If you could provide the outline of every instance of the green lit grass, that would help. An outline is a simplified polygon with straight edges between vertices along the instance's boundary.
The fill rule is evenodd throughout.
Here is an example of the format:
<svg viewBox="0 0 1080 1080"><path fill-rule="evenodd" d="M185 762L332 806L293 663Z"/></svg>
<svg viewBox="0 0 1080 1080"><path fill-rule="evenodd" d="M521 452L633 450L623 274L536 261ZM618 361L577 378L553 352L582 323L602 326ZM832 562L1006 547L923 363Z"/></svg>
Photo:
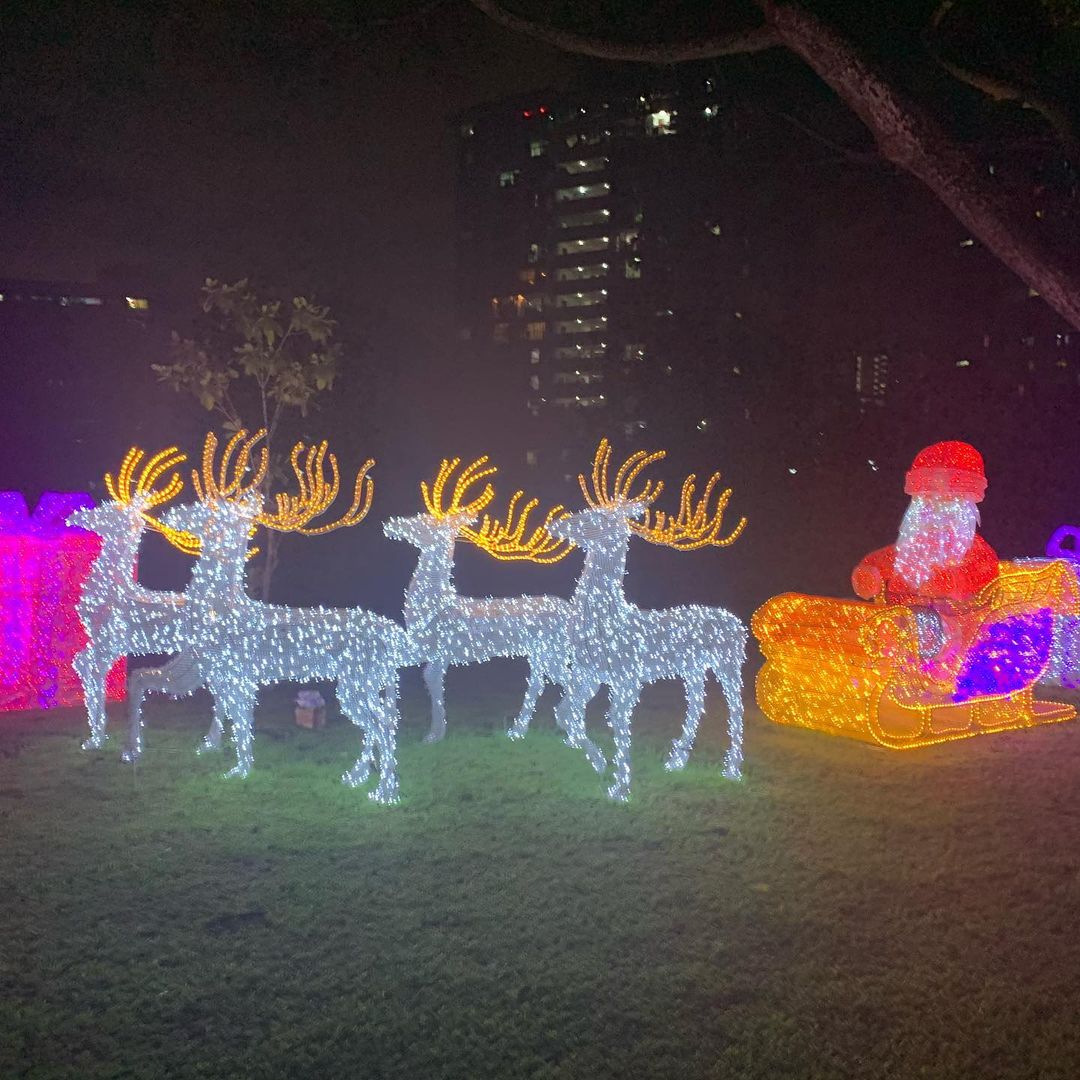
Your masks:
<svg viewBox="0 0 1080 1080"><path fill-rule="evenodd" d="M664 773L661 756L682 715L676 688L651 691L636 717L634 802L612 806L583 757L561 746L546 698L536 733L519 745L500 736L517 703L513 681L490 669L451 677L449 738L441 746L420 746L426 702L415 687L406 692L399 754L404 803L381 809L338 782L357 751L354 730L336 716L324 733L294 728L286 694L270 695L259 714L256 771L246 782L220 780L222 761L190 752L209 716L207 700L150 705L146 761L135 771L118 763L116 746L92 755L80 752L81 720L73 711L0 722L0 1078L238 1077L459 1078L463 1079L930 1077L1074 1078L1080 1074L1080 727L1065 724L902 754L783 729L748 714L746 780L736 785L721 778L723 710L714 688L696 753L684 775Z"/></svg>

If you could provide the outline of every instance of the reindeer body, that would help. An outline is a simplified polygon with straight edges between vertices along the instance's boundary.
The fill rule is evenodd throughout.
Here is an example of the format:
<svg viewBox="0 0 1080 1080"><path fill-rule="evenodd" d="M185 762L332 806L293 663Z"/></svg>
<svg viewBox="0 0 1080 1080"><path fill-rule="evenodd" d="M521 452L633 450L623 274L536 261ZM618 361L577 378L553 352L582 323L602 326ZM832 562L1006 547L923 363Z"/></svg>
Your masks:
<svg viewBox="0 0 1080 1080"><path fill-rule="evenodd" d="M632 714L646 685L665 679L679 679L684 683L687 705L681 734L673 743L665 764L668 769L684 768L693 745L704 706L707 675L711 672L720 683L728 708L729 747L725 759L725 774L734 779L740 776L742 753L742 673L749 631L737 617L722 609L697 605L645 611L627 601L623 584L630 537L636 532L648 536L637 523L660 490L647 488L634 500L625 496L638 472L658 455L635 454L620 472L614 497L607 492L607 457L611 454L605 441L598 452L592 493L581 479L590 508L551 524L551 534L584 549L585 562L574 591L568 629L569 681L556 717L574 741L584 739L586 706L605 684L610 690L608 720L615 740L614 781L607 791L612 798L624 802L630 795L631 775L630 755ZM723 505L713 521L706 521L704 510L715 481L710 482L700 506L700 518L682 522L686 533L713 534L706 542L715 543ZM678 542L674 525L664 531L662 527L652 534L659 543ZM684 488L683 505L688 505L693 492L692 477Z"/></svg>
<svg viewBox="0 0 1080 1080"><path fill-rule="evenodd" d="M227 776L247 776L253 763L253 709L260 688L282 682L336 680L340 708L366 735L361 755L342 780L355 787L367 781L373 760L377 760L380 777L371 799L385 803L397 801L396 732L398 720L398 671L407 661L409 639L394 621L360 609L294 608L257 602L243 591L241 583L250 532L256 521L279 528L290 510L288 501L279 502L279 521L263 516L256 482L245 492L239 488L244 465L237 465L235 483L211 490L194 505L173 508L166 517L170 527L187 530L200 538L201 550L185 595L183 621L188 639L196 643L192 656L198 674L229 718L238 760ZM310 459L307 477L298 469L306 511L297 520L307 520L332 500L333 494L320 503Z"/></svg>
<svg viewBox="0 0 1080 1080"><path fill-rule="evenodd" d="M427 514L408 519L392 519L383 525L387 535L413 544L420 551L417 566L406 590L403 613L413 655L424 664L423 673L432 703L431 726L425 742L441 741L447 731L444 694L446 670L451 666L483 663L496 658L519 658L527 660L529 667L526 695L509 734L520 738L526 731L546 683L561 685L565 682L566 623L571 610L568 602L557 597L473 598L458 595L453 580L454 547L458 533L468 521L455 514L440 521Z"/></svg>
<svg viewBox="0 0 1080 1080"><path fill-rule="evenodd" d="M173 592L147 590L136 582L138 548L145 529L154 522L148 511L175 496L183 486L177 474L162 489L154 489L162 475L182 462L185 456L173 447L153 456L144 466L136 484L134 473L144 455L134 447L126 456L115 479L107 474L105 483L113 499L99 506L82 510L69 517L70 523L93 531L102 537L102 548L91 568L76 607L89 641L73 662L82 684L91 733L83 748L100 748L107 737L104 685L107 673L119 658L176 652L184 647L183 597ZM124 753L125 760L134 760L142 750L138 726ZM142 677L142 668L129 674L129 708L133 696L132 688ZM211 732L221 725L215 709Z"/></svg>

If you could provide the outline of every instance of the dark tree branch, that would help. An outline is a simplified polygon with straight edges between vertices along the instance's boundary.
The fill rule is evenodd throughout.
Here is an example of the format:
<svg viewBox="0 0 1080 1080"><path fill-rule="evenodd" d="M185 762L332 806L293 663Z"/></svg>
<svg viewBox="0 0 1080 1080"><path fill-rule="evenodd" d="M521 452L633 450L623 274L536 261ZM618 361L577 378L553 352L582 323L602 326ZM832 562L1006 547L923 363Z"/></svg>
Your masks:
<svg viewBox="0 0 1080 1080"><path fill-rule="evenodd" d="M997 186L988 182L982 163L958 145L939 124L912 103L907 101L842 38L794 0L753 0L765 19L765 26L691 44L634 46L597 40L546 27L510 13L491 0L469 0L472 5L502 25L569 51L601 58L661 64L759 51L781 43L805 62L869 128L885 158L921 181L981 243L1073 326L1080 330L1080 277L1065 255L1035 228L1034 210L1021 199L1011 199Z"/></svg>
<svg viewBox="0 0 1080 1080"><path fill-rule="evenodd" d="M507 11L502 5L491 0L468 0L474 7L507 29L532 37L565 51L607 60L667 64L762 51L781 44L771 27L763 26L734 30L727 34L688 42L640 45L593 38L537 23Z"/></svg>
<svg viewBox="0 0 1080 1080"><path fill-rule="evenodd" d="M977 90L995 102L1013 102L1041 114L1071 159L1077 158L1080 147L1074 123L1068 110L1061 105L1037 94L1030 89L998 77L972 70L957 63L944 55L939 44L941 26L955 6L955 0L942 0L932 16L923 35L924 44L930 57L943 69L959 81Z"/></svg>

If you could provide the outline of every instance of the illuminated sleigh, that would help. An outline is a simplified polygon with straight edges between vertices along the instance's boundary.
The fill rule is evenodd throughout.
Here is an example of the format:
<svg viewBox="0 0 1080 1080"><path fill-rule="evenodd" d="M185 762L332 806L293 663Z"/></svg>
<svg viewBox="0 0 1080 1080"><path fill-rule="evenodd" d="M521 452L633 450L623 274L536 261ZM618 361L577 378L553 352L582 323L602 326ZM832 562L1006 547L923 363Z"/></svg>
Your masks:
<svg viewBox="0 0 1080 1080"><path fill-rule="evenodd" d="M900 605L785 594L772 598L755 613L751 624L766 660L756 682L758 706L771 721L864 740L893 749L913 748L973 735L1071 719L1077 714L1072 706L1034 699L1033 689L1050 663L1055 616L1080 613L1080 584L1066 562L1054 561L1036 565L999 564L999 577L982 589L975 606L986 613L974 631L953 684L946 688L925 674L927 623L914 609Z"/></svg>

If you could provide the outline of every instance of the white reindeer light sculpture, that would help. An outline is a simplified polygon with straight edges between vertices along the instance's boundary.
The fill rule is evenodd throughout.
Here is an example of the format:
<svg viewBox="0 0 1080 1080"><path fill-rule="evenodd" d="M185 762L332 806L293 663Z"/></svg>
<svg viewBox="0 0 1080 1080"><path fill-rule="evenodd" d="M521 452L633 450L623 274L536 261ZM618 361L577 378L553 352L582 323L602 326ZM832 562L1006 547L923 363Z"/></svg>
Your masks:
<svg viewBox="0 0 1080 1080"><path fill-rule="evenodd" d="M107 737L104 689L106 674L120 657L178 652L184 645L183 597L177 593L147 590L136 582L136 568L139 546L144 530L151 527L188 554L199 550L196 538L164 526L150 512L173 499L182 490L183 482L175 470L162 487L158 482L187 459L176 447L169 447L143 463L144 452L136 447L128 451L114 479L110 473L104 477L110 500L97 507L80 510L69 517L68 523L100 534L103 546L84 584L77 609L89 642L73 661L82 684L90 728L90 738L83 744L86 749L101 748ZM125 760L134 760L142 749L137 739L124 750ZM143 677L138 669L130 674L128 690ZM221 727L216 709L212 729Z"/></svg>
<svg viewBox="0 0 1080 1080"><path fill-rule="evenodd" d="M721 536L722 519L732 491L721 492L712 511L708 509L720 476L713 473L696 503L694 475L684 481L678 514L672 517L648 509L664 490L662 482L647 481L634 491L640 473L665 454L636 452L619 468L612 487L609 481L611 449L605 438L595 454L591 482L578 478L588 509L549 523L552 534L585 550L585 563L574 592L568 635L571 673L567 690L556 712L561 725L577 739L583 736L585 708L603 684L610 688L609 721L615 740L614 781L607 791L611 798L625 802L630 793L631 716L644 686L663 679L681 679L686 687L687 709L681 735L674 741L665 763L668 769L683 768L689 756L704 708L706 676L712 672L720 683L727 704L730 744L725 757L725 775L737 779L742 774L742 675L748 632L741 620L723 609L695 606L643 611L627 601L622 583L631 535L680 550L731 545L745 528L745 517L728 536Z"/></svg>
<svg viewBox="0 0 1080 1080"><path fill-rule="evenodd" d="M547 528L566 511L555 506L530 533L528 522L539 500L524 501L520 490L510 499L504 521L481 514L495 496L488 478L497 472L483 456L460 471L448 496L447 489L461 459L443 460L432 484L420 483L425 512L411 517L390 519L383 525L386 536L409 543L420 551L418 564L405 593L404 616L414 655L424 660L424 677L432 702L431 728L424 742L441 741L446 731L444 688L448 666L481 663L499 657L524 658L530 664L526 694L509 734L513 737L524 736L546 683L565 684L566 630L571 608L567 600L546 596L477 599L458 595L453 582L454 547L457 540L470 542L497 559L553 564L567 555L573 546L554 539ZM572 740L602 770L603 754L588 740Z"/></svg>
<svg viewBox="0 0 1080 1080"><path fill-rule="evenodd" d="M343 712L364 731L364 750L342 780L354 787L365 783L375 762L380 780L368 797L383 804L397 801L396 732L398 721L398 670L409 662L406 633L393 621L360 609L292 608L261 603L235 591L235 575L243 569L250 532L254 525L311 537L361 522L370 509L373 492L369 461L358 471L352 503L341 519L315 528L309 524L331 506L340 490L337 460L323 445L305 450L299 443L290 458L300 487L297 496L277 495L274 512L264 512L259 491L268 467L268 453L263 446L255 472L248 476L251 451L264 433L250 437L241 431L229 443L216 470L217 437L208 435L204 449L202 474L192 473L200 501L168 511L165 524L197 535L202 547L185 598L184 618L196 647L202 678L229 717L237 756L236 766L226 775L246 777L253 764L253 707L260 688L282 681L336 680L338 698ZM333 476L328 483L323 474L326 462Z"/></svg>

